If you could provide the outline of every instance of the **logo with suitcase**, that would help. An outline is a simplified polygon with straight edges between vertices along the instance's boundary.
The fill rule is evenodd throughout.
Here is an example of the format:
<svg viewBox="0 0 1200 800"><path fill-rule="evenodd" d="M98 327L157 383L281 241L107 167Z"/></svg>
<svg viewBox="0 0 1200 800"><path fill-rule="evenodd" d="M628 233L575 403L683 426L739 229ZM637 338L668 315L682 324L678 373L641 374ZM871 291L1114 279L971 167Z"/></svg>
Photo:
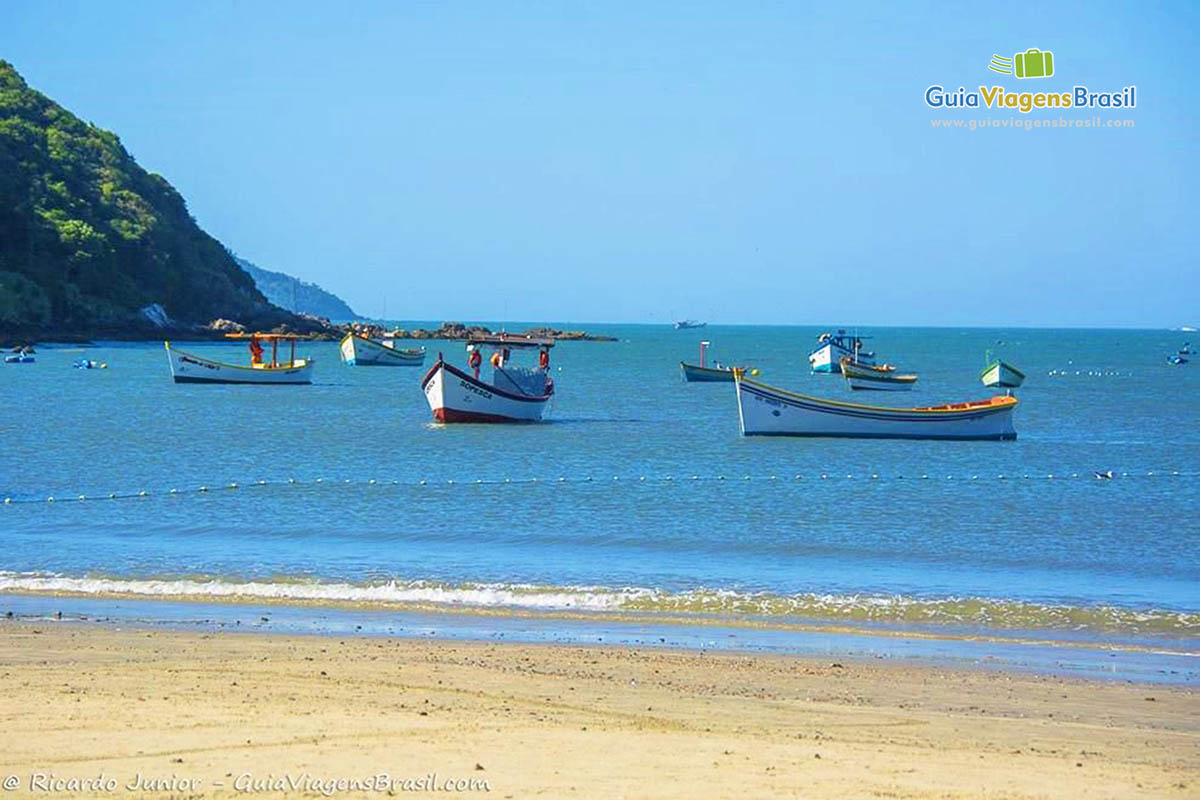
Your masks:
<svg viewBox="0 0 1200 800"><path fill-rule="evenodd" d="M1054 73L1054 60L1053 53L1049 51L1043 51L1037 48L1031 48L1022 53L1017 53L1011 58L997 55L993 55L988 67L991 71L1003 74L1013 75L1020 79L1052 77Z"/></svg>

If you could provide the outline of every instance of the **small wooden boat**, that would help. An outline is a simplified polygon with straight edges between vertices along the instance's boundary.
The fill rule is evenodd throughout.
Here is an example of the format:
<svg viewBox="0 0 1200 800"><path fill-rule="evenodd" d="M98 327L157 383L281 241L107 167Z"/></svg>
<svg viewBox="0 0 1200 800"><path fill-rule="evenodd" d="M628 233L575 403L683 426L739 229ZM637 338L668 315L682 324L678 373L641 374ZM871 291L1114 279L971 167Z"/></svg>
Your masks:
<svg viewBox="0 0 1200 800"><path fill-rule="evenodd" d="M810 352L808 359L813 372L836 374L840 372L840 360L847 356L860 365L873 365L875 361L875 353L864 350L864 339L869 337L850 336L844 329L840 329L835 333L823 333L818 338L818 346Z"/></svg>
<svg viewBox="0 0 1200 800"><path fill-rule="evenodd" d="M20 352L7 355L4 356L4 363L14 364L35 363L37 358L29 352L25 351Z"/></svg>
<svg viewBox="0 0 1200 800"><path fill-rule="evenodd" d="M339 349L342 360L348 366L420 366L424 363L426 352L424 347L412 349L395 348L394 341L386 338L378 341L353 333L348 333L340 342Z"/></svg>
<svg viewBox="0 0 1200 800"><path fill-rule="evenodd" d="M914 408L890 408L853 404L796 394L748 379L740 371L735 371L740 426L742 435L959 440L1016 440L1011 416L1019 401L1010 395L993 397L987 400Z"/></svg>
<svg viewBox="0 0 1200 800"><path fill-rule="evenodd" d="M252 363L248 366L229 364L175 349L169 341L164 343L167 353L174 383L245 384L280 385L295 384L310 384L314 360L295 358L295 343L300 337L294 334L244 333L225 334L227 338L248 340ZM284 360L279 357L279 341L290 342L290 356ZM271 342L270 362L263 360L264 351L261 342Z"/></svg>
<svg viewBox="0 0 1200 800"><path fill-rule="evenodd" d="M838 363L849 387L854 390L911 391L918 379L918 375L913 373L898 373L894 366L886 365L875 366L855 363L850 357L843 356Z"/></svg>
<svg viewBox="0 0 1200 800"><path fill-rule="evenodd" d="M985 357L986 365L980 374L980 379L984 386L992 387L1015 388L1021 386L1026 377L1024 373L1013 366L998 359L991 359L991 351L988 351Z"/></svg>
<svg viewBox="0 0 1200 800"><path fill-rule="evenodd" d="M711 366L706 363L706 350L712 344L708 341L700 341L700 364L696 365L681 361L680 366L682 377L685 382L730 382L734 380L733 373L734 367L715 362ZM756 370L750 374L757 374Z"/></svg>
<svg viewBox="0 0 1200 800"><path fill-rule="evenodd" d="M555 390L553 381L549 376L549 352L555 340L519 335L499 334L474 336L468 340L466 371L446 362L442 354L423 379L422 388L436 421L445 423L539 422ZM519 366L510 361L514 352L529 352L538 351L537 368ZM490 371L490 381L480 377L481 368ZM485 366L484 351L491 353Z"/></svg>

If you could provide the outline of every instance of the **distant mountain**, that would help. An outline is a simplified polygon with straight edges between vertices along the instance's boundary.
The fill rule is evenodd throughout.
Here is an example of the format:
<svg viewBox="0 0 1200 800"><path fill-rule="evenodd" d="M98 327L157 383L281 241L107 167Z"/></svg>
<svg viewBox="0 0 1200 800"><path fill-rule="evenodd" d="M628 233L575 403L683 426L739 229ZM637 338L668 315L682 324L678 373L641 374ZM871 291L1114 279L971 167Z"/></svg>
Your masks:
<svg viewBox="0 0 1200 800"><path fill-rule="evenodd" d="M262 328L286 323L301 330L312 325L270 304L221 243L203 231L189 214L182 196L162 177L139 166L114 134L87 123L27 85L11 64L0 60L0 334L11 336L151 336L162 329L191 331L219 316Z"/></svg>
<svg viewBox="0 0 1200 800"><path fill-rule="evenodd" d="M277 306L298 313L305 313L328 318L332 320L353 320L359 316L340 298L315 284L302 281L284 273L266 270L234 254L234 259L253 279L259 290L266 296L267 300Z"/></svg>

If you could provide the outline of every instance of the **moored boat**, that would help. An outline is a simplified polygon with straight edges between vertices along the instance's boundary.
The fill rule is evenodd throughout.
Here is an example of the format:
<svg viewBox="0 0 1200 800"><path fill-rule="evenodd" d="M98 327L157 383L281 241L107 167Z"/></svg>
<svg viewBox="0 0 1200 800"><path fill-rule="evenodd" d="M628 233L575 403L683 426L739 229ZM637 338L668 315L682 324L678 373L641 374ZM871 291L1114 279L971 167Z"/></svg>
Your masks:
<svg viewBox="0 0 1200 800"><path fill-rule="evenodd" d="M296 359L295 344L299 336L291 334L251 333L226 334L226 338L247 339L252 361L249 366L235 365L174 349L169 341L164 342L174 383L237 384L281 385L296 384L310 384L314 359ZM285 359L279 358L279 341L290 342L290 356ZM263 341L271 344L270 362L264 360Z"/></svg>
<svg viewBox="0 0 1200 800"><path fill-rule="evenodd" d="M888 408L847 403L793 393L746 378L740 371L735 371L740 426L742 435L959 440L1012 440L1017 439L1011 416L1019 401L1009 394L980 401L911 408Z"/></svg>
<svg viewBox="0 0 1200 800"><path fill-rule="evenodd" d="M554 384L549 375L550 352L555 340L506 334L471 337L467 345L467 371L446 363L442 354L423 379L422 388L436 421L446 423L538 422L542 419L548 404L554 393ZM518 366L510 360L514 352L527 352L538 350L537 368ZM490 381L480 378L481 369L490 369ZM492 353L485 368L483 351Z"/></svg>
<svg viewBox="0 0 1200 800"><path fill-rule="evenodd" d="M349 366L420 366L424 363L426 352L424 347L412 349L395 348L394 341L386 338L378 341L353 333L349 333L344 336L339 345L339 352L344 363Z"/></svg>
<svg viewBox="0 0 1200 800"><path fill-rule="evenodd" d="M1021 386L1027 376L1015 367L1000 360L991 358L991 350L985 356L986 364L980 374L980 379L983 385L990 387L1015 388Z"/></svg>
<svg viewBox="0 0 1200 800"><path fill-rule="evenodd" d="M864 350L864 337L847 334L844 329L840 329L835 333L823 333L818 338L818 346L810 352L808 359L813 372L836 374L840 372L840 360L846 356L862 365L873 365L875 361L875 353Z"/></svg>
<svg viewBox="0 0 1200 800"><path fill-rule="evenodd" d="M696 329L705 327L707 323L700 321L687 319L674 322L674 329L677 330Z"/></svg>
<svg viewBox="0 0 1200 800"><path fill-rule="evenodd" d="M715 362L710 366L706 359L707 348L711 346L711 341L700 341L700 364L696 365L681 361L680 366L682 377L685 382L732 382L734 367L722 364L719 360Z"/></svg>
<svg viewBox="0 0 1200 800"><path fill-rule="evenodd" d="M856 363L849 357L843 357L839 362L840 369L849 386L853 390L910 391L918 380L918 375L914 373L900 373L891 365L882 365L876 366Z"/></svg>

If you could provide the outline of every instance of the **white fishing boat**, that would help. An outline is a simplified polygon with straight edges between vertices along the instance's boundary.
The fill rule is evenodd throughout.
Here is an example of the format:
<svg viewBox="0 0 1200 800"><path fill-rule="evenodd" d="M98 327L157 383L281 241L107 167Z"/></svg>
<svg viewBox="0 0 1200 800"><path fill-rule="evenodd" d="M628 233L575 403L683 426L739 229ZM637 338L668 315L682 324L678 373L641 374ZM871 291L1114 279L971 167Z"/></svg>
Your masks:
<svg viewBox="0 0 1200 800"><path fill-rule="evenodd" d="M291 384L310 384L314 359L295 358L295 343L299 336L291 334L251 333L226 334L227 338L247 340L251 358L249 366L235 365L185 352L172 347L169 341L164 343L174 383L286 385ZM279 341L290 343L290 354L286 359L279 356ZM270 361L264 358L263 341L271 344Z"/></svg>
<svg viewBox="0 0 1200 800"><path fill-rule="evenodd" d="M1021 386L1027 376L1017 368L998 359L991 359L991 350L985 356L986 365L980 374L980 379L984 386L992 387L1015 388Z"/></svg>
<svg viewBox="0 0 1200 800"><path fill-rule="evenodd" d="M838 364L851 390L902 391L911 391L918 379L918 375L914 373L899 373L894 366L887 364L876 366L855 363L850 357L843 357Z"/></svg>
<svg viewBox="0 0 1200 800"><path fill-rule="evenodd" d="M507 334L471 337L468 341L466 370L447 363L442 354L423 379L422 387L436 421L446 423L536 422L541 420L554 393L554 382L549 376L550 352L555 340ZM514 353L526 353L537 351L537 367L519 366L511 360Z"/></svg>
<svg viewBox="0 0 1200 800"><path fill-rule="evenodd" d="M385 338L377 341L355 333L347 333L338 345L342 361L348 366L420 366L424 363L426 352L424 347L412 349L397 348L393 339Z"/></svg>
<svg viewBox="0 0 1200 800"><path fill-rule="evenodd" d="M740 371L735 371L735 378L741 431L743 435L822 437L970 440L1016 440L1012 417L1019 400L1011 396L997 396L986 400L916 408L888 408L840 402L793 393L746 378Z"/></svg>
<svg viewBox="0 0 1200 800"><path fill-rule="evenodd" d="M862 365L873 365L875 361L875 353L864 350L864 337L847 334L845 330L840 329L835 333L823 333L818 338L818 346L810 352L808 359L813 372L838 374L840 370L840 359L847 357Z"/></svg>

